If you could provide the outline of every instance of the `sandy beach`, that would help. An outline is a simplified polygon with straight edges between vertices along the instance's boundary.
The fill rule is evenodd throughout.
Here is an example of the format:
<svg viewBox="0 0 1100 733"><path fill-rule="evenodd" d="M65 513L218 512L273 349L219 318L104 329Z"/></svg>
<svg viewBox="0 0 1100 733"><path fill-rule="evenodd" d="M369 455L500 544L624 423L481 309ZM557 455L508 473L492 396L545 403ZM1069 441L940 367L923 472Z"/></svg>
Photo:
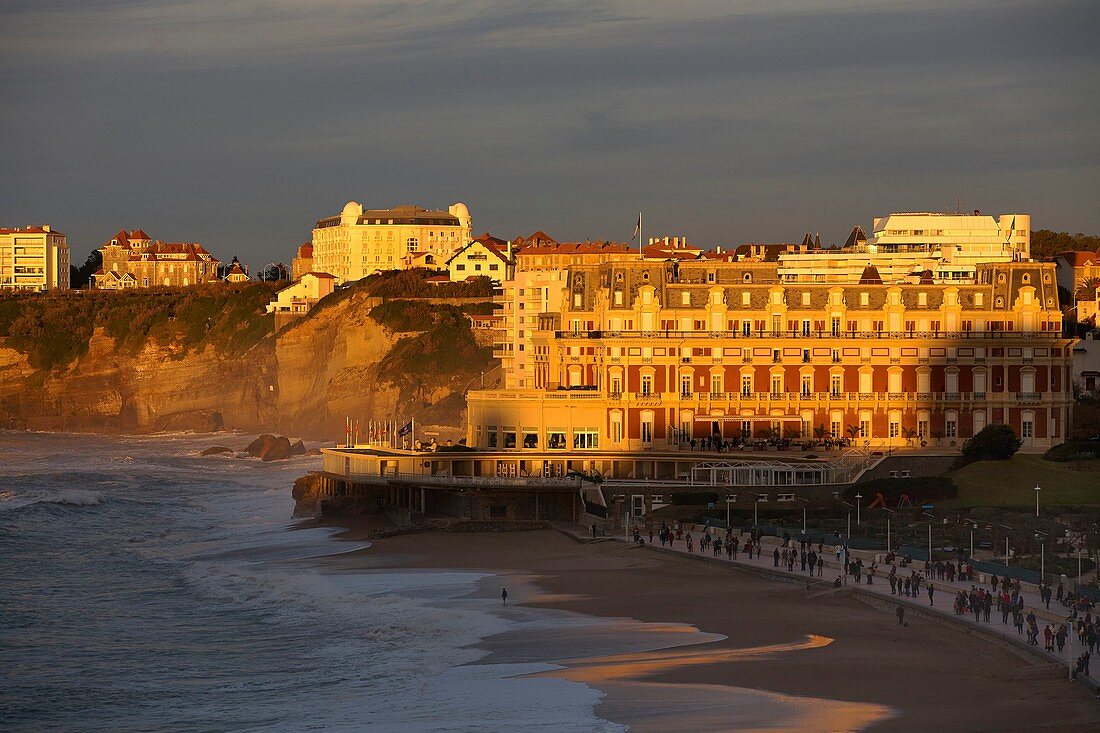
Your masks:
<svg viewBox="0 0 1100 733"><path fill-rule="evenodd" d="M490 652L481 662L552 661L563 668L545 673L588 684L607 694L597 710L599 717L629 725L631 731L685 730L888 731L936 730L941 731L1100 730L1100 707L1084 689L1067 683L1056 670L1017 650L993 643L952 624L910 615L908 626L899 626L890 608L876 608L846 594L814 595L798 584L778 582L748 572L611 542L583 545L555 531L491 534L414 534L374 540L372 548L332 559L334 566L349 569L471 569L497 574L478 589L487 598L499 598L501 584L509 588L510 604L502 614L522 614L534 608L603 619L596 632L558 634L511 632L487 639L482 646ZM344 537L356 539L355 525Z"/></svg>

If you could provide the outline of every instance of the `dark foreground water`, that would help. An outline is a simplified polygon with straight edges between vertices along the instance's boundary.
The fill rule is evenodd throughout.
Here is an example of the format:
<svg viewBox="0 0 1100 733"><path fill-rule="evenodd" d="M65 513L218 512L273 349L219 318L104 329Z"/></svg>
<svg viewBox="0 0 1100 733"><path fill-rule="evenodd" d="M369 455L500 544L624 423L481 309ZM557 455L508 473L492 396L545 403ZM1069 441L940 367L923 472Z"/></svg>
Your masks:
<svg viewBox="0 0 1100 733"><path fill-rule="evenodd" d="M318 465L315 458L270 465L227 457L198 458L197 451L216 442L245 445L247 436L148 438L0 433L0 729L10 731L304 731L621 730L592 714L599 694L583 685L548 679L514 679L520 665L469 665L483 654L469 645L511 627L480 602L463 599L484 575L471 572L325 574L311 557L353 549L331 539L327 530L289 531L293 479Z"/></svg>

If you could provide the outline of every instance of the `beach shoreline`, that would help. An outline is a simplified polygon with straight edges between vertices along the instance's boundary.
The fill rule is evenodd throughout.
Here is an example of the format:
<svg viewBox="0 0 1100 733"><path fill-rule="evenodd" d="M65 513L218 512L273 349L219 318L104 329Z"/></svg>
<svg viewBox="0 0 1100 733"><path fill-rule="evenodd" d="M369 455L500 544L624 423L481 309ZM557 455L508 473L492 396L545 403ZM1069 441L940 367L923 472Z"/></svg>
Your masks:
<svg viewBox="0 0 1100 733"><path fill-rule="evenodd" d="M798 583L779 583L754 573L616 543L581 544L554 530L478 535L421 533L373 539L370 550L339 556L344 569L470 569L494 574L503 583L522 580L525 591L510 599L528 608L575 614L617 624L624 654L558 646L540 660L561 668L544 674L581 682L606 694L595 711L600 717L642 732L686 725L708 730L905 730L937 728L943 731L1015 730L1053 725L1100 731L1095 704L1085 691L1044 670L1043 664L944 621L918 618L900 629L890 611L847 596L810 597ZM486 638L480 645L488 652L481 665L516 659L516 638L506 635ZM322 523L345 528L339 539L361 540L371 528L355 521ZM665 633L644 652L648 634ZM676 628L684 640L669 637Z"/></svg>

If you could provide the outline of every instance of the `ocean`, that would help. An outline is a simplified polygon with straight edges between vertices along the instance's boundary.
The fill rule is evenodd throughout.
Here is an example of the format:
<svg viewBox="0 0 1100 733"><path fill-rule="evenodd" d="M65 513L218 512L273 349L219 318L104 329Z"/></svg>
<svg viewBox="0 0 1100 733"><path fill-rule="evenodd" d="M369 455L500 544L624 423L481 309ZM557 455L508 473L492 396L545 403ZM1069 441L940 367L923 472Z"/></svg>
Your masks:
<svg viewBox="0 0 1100 733"><path fill-rule="evenodd" d="M602 694L580 683L521 675L554 668L541 662L476 664L485 654L476 644L488 636L516 631L519 624L573 623L534 614L518 621L494 613L496 602L472 591L493 578L477 572L331 572L320 558L363 546L334 539L328 529L292 529L290 488L296 477L320 465L316 457L266 464L250 459L197 456L202 448L216 444L246 446L250 436L117 437L0 432L0 728L6 731L622 731L624 727L599 719L593 711Z"/></svg>

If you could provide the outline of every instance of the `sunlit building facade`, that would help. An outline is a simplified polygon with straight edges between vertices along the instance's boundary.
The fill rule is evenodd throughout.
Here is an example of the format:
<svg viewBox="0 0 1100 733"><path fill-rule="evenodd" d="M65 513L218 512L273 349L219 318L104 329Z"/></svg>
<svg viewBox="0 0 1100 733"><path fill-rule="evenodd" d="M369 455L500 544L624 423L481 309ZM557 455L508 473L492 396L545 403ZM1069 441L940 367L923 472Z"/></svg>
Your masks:
<svg viewBox="0 0 1100 733"><path fill-rule="evenodd" d="M454 251L466 245L471 239L472 218L465 204L457 203L450 206L447 211L428 210L413 206L399 206L389 209L366 209L355 201L346 204L339 215L318 220L313 231L312 244L312 271L333 274L339 284L357 280L377 272L415 267L446 268L445 264Z"/></svg>
<svg viewBox="0 0 1100 733"><path fill-rule="evenodd" d="M63 233L55 231L48 225L17 228L0 228L0 289L35 292L57 289L68 289L70 285L70 252L66 237Z"/></svg>
<svg viewBox="0 0 1100 733"><path fill-rule="evenodd" d="M1001 261L973 264L971 276L936 282L932 277L884 279L869 266L842 282L790 282L778 261L702 257L690 261L645 259L621 246L602 254L519 254L515 280L505 284L501 298L505 337L500 347L505 389L469 392L468 445L489 451L616 451L631 452L688 450L692 440L775 437L844 439L862 447L957 446L990 423L1010 424L1028 449L1041 449L1065 440L1072 406L1072 339L1063 336L1054 265L1027 261L1026 245ZM886 228L878 241L901 236Z"/></svg>

